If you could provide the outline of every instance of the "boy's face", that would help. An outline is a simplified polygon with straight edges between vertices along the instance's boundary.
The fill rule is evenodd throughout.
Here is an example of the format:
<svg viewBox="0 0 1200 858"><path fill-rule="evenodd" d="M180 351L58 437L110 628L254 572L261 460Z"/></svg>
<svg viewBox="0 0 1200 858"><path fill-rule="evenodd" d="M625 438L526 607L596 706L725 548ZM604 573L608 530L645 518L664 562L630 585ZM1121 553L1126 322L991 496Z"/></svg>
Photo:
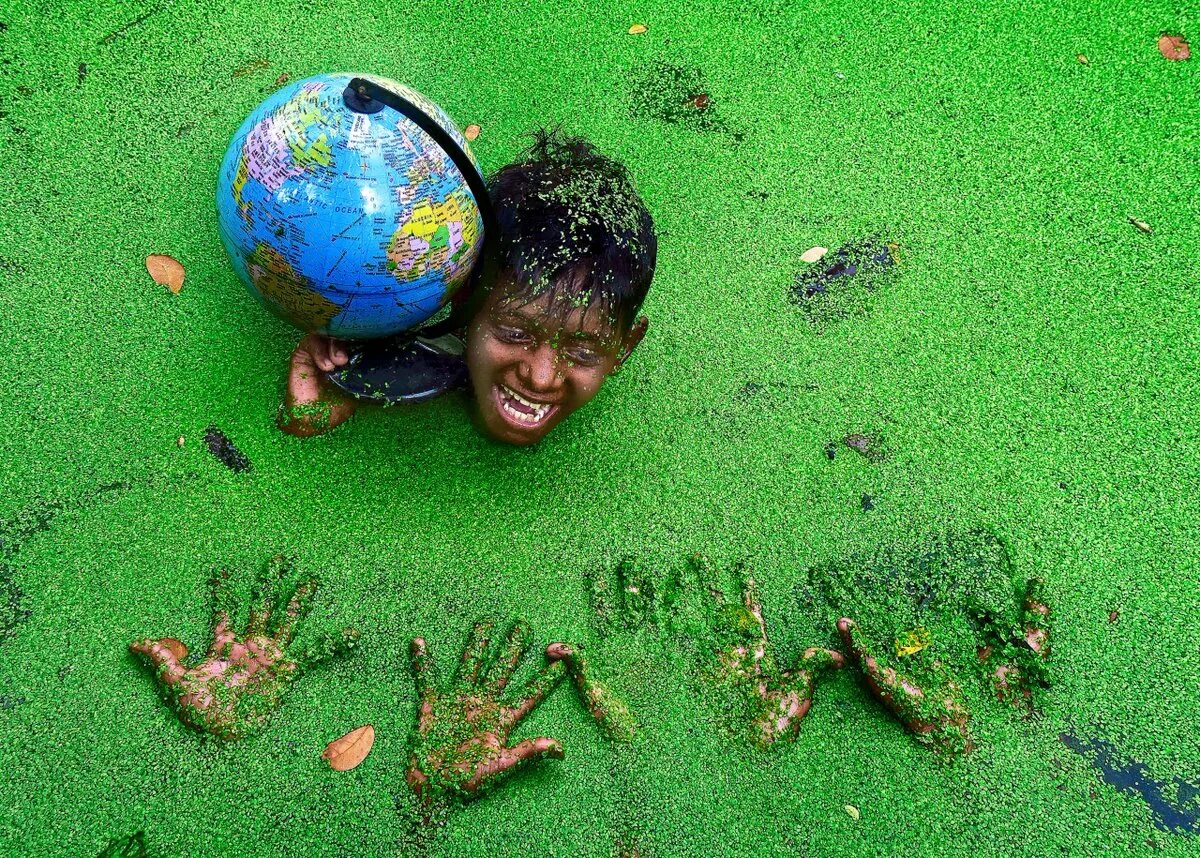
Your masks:
<svg viewBox="0 0 1200 858"><path fill-rule="evenodd" d="M648 322L643 315L627 333L616 328L602 313L574 307L566 316L552 314L548 293L529 300L513 297L515 282L511 272L502 272L485 302L469 324L466 346L467 362L482 427L493 439L520 446L535 444L567 416L595 397L606 377L625 360L644 335Z"/></svg>

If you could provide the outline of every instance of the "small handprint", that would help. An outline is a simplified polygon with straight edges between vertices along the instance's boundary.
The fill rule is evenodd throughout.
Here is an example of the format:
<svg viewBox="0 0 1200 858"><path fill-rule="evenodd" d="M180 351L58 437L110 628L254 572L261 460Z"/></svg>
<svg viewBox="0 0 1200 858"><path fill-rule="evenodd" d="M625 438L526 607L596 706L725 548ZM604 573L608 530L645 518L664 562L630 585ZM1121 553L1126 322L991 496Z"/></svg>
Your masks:
<svg viewBox="0 0 1200 858"><path fill-rule="evenodd" d="M656 571L634 558L625 558L609 573L603 571L595 572L589 576L591 602L594 619L593 625L598 635L603 638L620 631L633 631L652 627L661 628L668 622L677 592L677 582L673 576Z"/></svg>
<svg viewBox="0 0 1200 858"><path fill-rule="evenodd" d="M414 746L411 753L407 781L418 798L426 802L441 794L469 798L522 766L547 757L561 760L564 751L556 738L540 737L509 744L509 734L571 673L592 715L613 735L620 734L627 725L613 723L628 716L626 709L605 690L594 684L586 674L587 664L574 648L564 643L551 643L546 649L547 661L516 695L504 694L526 652L530 629L523 621L513 624L498 652L492 653L491 634L495 625L489 620L475 623L452 681L444 690L437 681L424 638L412 639L410 654L419 703Z"/></svg>
<svg viewBox="0 0 1200 858"><path fill-rule="evenodd" d="M324 636L303 647L293 646L294 633L309 609L318 585L314 577L301 582L284 605L277 603L275 589L293 574L292 562L277 556L256 579L252 592L249 619L244 635L238 636L232 629L234 606L230 597L228 572L222 570L209 579L213 609L212 643L204 659L188 667L188 648L175 638L145 639L132 643L129 648L153 668L162 691L186 725L226 740L237 740L263 727L277 706L285 689L308 668L355 647L359 634L353 629L345 629L339 637Z"/></svg>

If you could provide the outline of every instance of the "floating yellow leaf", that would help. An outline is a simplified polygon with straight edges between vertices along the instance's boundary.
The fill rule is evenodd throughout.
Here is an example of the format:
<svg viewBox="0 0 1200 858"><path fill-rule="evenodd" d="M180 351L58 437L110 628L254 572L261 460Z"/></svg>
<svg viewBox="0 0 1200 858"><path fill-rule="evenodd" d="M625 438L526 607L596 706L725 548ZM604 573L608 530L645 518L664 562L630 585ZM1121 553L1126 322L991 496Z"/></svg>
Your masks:
<svg viewBox="0 0 1200 858"><path fill-rule="evenodd" d="M328 761L331 768L337 771L348 771L358 766L369 753L373 745L375 734L373 726L368 724L351 731L344 736L329 743L321 757Z"/></svg>
<svg viewBox="0 0 1200 858"><path fill-rule="evenodd" d="M814 246L801 255L801 260L806 263L813 263L819 260L828 252L828 248L819 246Z"/></svg>
<svg viewBox="0 0 1200 858"><path fill-rule="evenodd" d="M1135 218L1131 217L1127 220L1140 231L1146 234L1152 234L1152 229L1150 225L1145 222Z"/></svg>
<svg viewBox="0 0 1200 858"><path fill-rule="evenodd" d="M178 661L186 658L188 654L188 648L180 641L173 638L163 638L158 642L166 647L175 657Z"/></svg>
<svg viewBox="0 0 1200 858"><path fill-rule="evenodd" d="M1077 54L1076 58L1078 62L1084 65L1090 65L1089 59L1083 54Z"/></svg>
<svg viewBox="0 0 1200 858"><path fill-rule="evenodd" d="M634 24L629 28L628 33L632 35L638 35L646 33L648 31L648 27L643 24Z"/></svg>
<svg viewBox="0 0 1200 858"><path fill-rule="evenodd" d="M146 258L146 267L151 277L159 284L165 286L174 294L178 294L182 288L186 271L180 262L167 255L152 254Z"/></svg>
<svg viewBox="0 0 1200 858"><path fill-rule="evenodd" d="M918 627L913 630L905 633L895 639L895 652L898 657L910 655L920 651L929 646L931 639L930 633L923 627Z"/></svg>
<svg viewBox="0 0 1200 858"><path fill-rule="evenodd" d="M464 133L465 138L469 141L475 141L480 135L482 127L477 124L470 124L465 128Z"/></svg>
<svg viewBox="0 0 1200 858"><path fill-rule="evenodd" d="M845 812L854 820L859 820L861 815L859 809L855 806L848 804L844 805Z"/></svg>

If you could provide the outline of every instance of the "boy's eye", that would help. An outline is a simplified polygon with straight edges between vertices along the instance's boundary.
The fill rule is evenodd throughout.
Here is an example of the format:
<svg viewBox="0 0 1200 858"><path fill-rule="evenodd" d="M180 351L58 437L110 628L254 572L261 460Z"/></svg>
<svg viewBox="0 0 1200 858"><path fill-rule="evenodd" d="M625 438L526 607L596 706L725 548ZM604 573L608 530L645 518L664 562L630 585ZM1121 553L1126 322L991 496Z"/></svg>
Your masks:
<svg viewBox="0 0 1200 858"><path fill-rule="evenodd" d="M533 340L531 336L526 330L510 326L501 325L496 328L498 338L505 342L512 343L527 343Z"/></svg>
<svg viewBox="0 0 1200 858"><path fill-rule="evenodd" d="M597 364L601 357L599 352L588 346L577 345L569 347L566 351L568 358L573 361L582 365L589 366Z"/></svg>

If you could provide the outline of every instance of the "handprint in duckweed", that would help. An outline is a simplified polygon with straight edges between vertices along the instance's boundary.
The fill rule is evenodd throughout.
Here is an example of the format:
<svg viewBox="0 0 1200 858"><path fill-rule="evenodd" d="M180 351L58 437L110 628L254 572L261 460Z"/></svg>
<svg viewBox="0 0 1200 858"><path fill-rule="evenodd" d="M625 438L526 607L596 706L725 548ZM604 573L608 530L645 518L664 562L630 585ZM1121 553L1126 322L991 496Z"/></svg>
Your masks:
<svg viewBox="0 0 1200 858"><path fill-rule="evenodd" d="M817 680L827 671L839 669L844 665L844 656L838 651L817 646L809 646L791 668L781 668L768 637L761 603L752 573L740 564L727 571L718 571L702 556L690 561L690 580L697 582L707 618L697 638L712 657L713 674L717 681L729 685L739 693L747 711L750 741L756 746L765 749L781 738L792 739L798 734L802 720L811 709Z"/></svg>
<svg viewBox="0 0 1200 858"><path fill-rule="evenodd" d="M804 603L835 621L849 656L860 669L867 688L923 745L947 756L969 752L975 746L970 734L971 715L959 676L982 668L996 696L1031 713L1034 705L1033 686L1048 686L1046 659L1049 653L1050 613L1042 581L1019 579L1006 545L990 532L980 529L935 535L914 546L891 547L810 568Z"/></svg>
<svg viewBox="0 0 1200 858"><path fill-rule="evenodd" d="M176 638L144 639L132 643L129 648L153 668L161 691L186 725L222 739L237 740L262 728L277 707L287 687L309 669L334 656L355 648L359 632L348 627L338 635L322 635L298 647L292 640L309 609L319 583L311 576L292 587L290 597L283 599L295 573L291 560L276 556L257 577L252 588L248 625L240 636L234 630L235 605L232 599L228 572L220 570L209 581L213 611L211 644L204 659L189 659L188 648Z"/></svg>
<svg viewBox="0 0 1200 858"><path fill-rule="evenodd" d="M739 714L734 720L746 725L751 743L766 749L780 738L794 738L811 706L817 679L827 670L840 668L844 662L840 653L820 647L809 647L792 668L780 668L767 635L766 624L753 578L743 566L720 570L699 554L673 570L656 570L631 558L621 562L608 574L595 574L591 580L592 607L597 633L604 638L624 633L673 635L680 638L699 658L701 670L718 684L734 691Z"/></svg>
<svg viewBox="0 0 1200 858"><path fill-rule="evenodd" d="M627 740L631 732L631 719L623 704L589 675L587 662L574 646L552 642L545 650L546 661L515 695L507 690L528 650L530 629L523 621L512 624L501 645L493 647L494 622L481 619L473 627L451 682L440 684L424 638L411 640L411 664L419 698L417 719L406 780L416 796L425 803L449 796L471 798L520 768L543 758L563 759L564 751L557 738L537 737L510 744L509 735L566 679L571 678L588 710L611 738Z"/></svg>

